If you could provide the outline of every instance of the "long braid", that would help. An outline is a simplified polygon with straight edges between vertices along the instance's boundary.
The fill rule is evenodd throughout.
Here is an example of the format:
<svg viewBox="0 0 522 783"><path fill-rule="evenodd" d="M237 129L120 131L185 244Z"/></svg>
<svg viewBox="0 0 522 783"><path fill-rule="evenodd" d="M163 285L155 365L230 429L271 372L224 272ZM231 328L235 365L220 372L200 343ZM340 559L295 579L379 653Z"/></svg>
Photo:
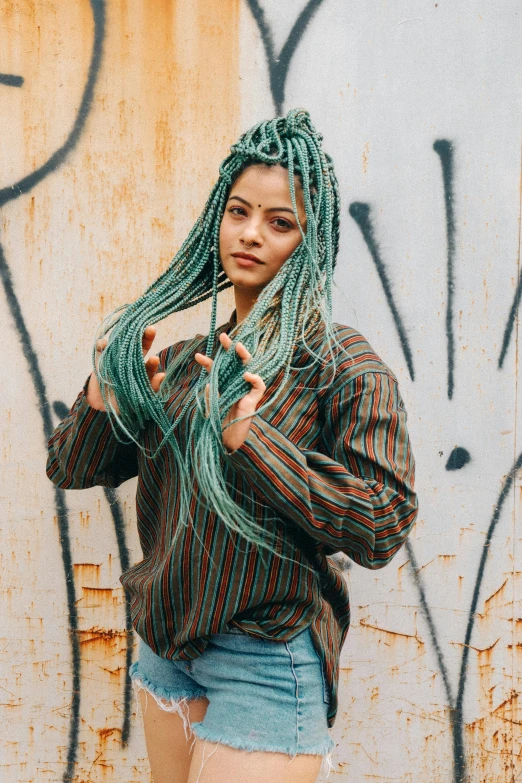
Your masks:
<svg viewBox="0 0 522 783"><path fill-rule="evenodd" d="M222 439L223 423L232 406L251 389L243 377L244 369L232 347L227 353L216 340L217 293L231 285L219 262L219 230L231 184L251 164L282 165L288 170L291 201L304 239L262 291L245 319L232 330L233 345L240 340L252 355L248 371L261 375L267 386L283 373L275 395L281 392L290 373L295 343L309 339L322 322L329 354L335 372L334 345L338 345L331 322L331 293L334 264L339 244L339 192L331 158L322 151L322 136L315 130L307 111L296 109L285 117L259 123L241 136L219 168L220 175L201 214L168 268L134 303L117 309L102 323L97 338L108 335L108 342L97 367L93 348L93 361L105 405L117 437L135 441L147 458L154 458L161 447L171 447L180 477L181 507L176 537L184 524L190 524L190 502L195 480L201 494L228 527L261 548L276 552L278 536L255 522L253 509L242 508L230 495L226 477L226 457ZM206 355L216 354L210 374L203 367L197 385L175 420L170 422L163 405L187 362L187 352L182 350L167 368L165 379L157 394L152 390L142 357L141 344L144 328L175 312L179 312L212 296L212 308ZM164 436L156 452L148 453L140 442L140 434L150 421L157 425ZM186 453L182 454L175 431L195 402L196 410L191 418ZM297 215L295 176L302 185L307 228L304 234ZM117 399L119 414L110 403L111 389ZM309 349L314 362L326 360ZM209 385L208 402L204 390Z"/></svg>

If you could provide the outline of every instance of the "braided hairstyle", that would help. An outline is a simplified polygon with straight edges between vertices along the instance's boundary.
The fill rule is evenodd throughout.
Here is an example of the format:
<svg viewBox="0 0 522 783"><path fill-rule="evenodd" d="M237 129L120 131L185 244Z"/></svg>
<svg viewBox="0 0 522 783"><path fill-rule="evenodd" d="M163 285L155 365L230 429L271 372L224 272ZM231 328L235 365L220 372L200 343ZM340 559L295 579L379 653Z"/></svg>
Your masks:
<svg viewBox="0 0 522 783"><path fill-rule="evenodd" d="M93 347L93 363L110 420L118 440L134 441L151 460L164 445L173 450L181 487L181 506L176 534L190 521L190 502L195 482L206 502L228 527L254 544L282 556L275 548L278 536L255 522L253 510L242 507L230 495L225 477L226 453L222 439L222 425L231 407L251 389L243 377L244 368L233 347L240 340L251 354L248 370L261 376L267 386L283 371L281 390L289 376L294 348L322 324L329 357L335 374L334 345L338 345L331 324L331 293L333 272L339 243L340 196L331 158L321 148L322 139L304 109L292 109L286 116L259 123L241 136L219 168L219 177L200 216L167 270L134 302L116 309L101 325L96 340L107 335L107 344L96 367L96 351ZM234 345L226 352L216 338L217 293L231 285L219 261L219 228L232 185L249 165L281 165L287 169L292 204L303 239L272 280L265 286L246 318L230 332ZM163 405L186 364L187 352L182 350L169 365L158 394L153 391L147 375L140 345L145 328L176 312L186 309L212 296L212 313L206 349L207 356L216 352L210 374L202 367L199 380L175 421L169 420ZM164 437L155 453L146 452L138 437L150 421L158 426ZM177 427L195 402L186 452L182 454L176 434ZM302 187L306 221L305 234L298 219L295 188L296 176ZM118 402L119 414L112 404L109 394L110 389ZM309 348L314 361L325 361Z"/></svg>

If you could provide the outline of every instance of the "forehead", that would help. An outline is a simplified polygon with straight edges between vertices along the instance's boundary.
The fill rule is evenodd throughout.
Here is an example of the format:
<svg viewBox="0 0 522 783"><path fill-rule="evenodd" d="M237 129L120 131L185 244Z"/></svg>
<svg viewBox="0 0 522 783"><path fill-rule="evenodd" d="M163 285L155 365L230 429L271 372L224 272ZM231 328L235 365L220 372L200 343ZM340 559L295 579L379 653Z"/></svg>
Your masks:
<svg viewBox="0 0 522 783"><path fill-rule="evenodd" d="M283 167L279 165L267 166L261 164L249 166L238 178L231 189L230 195L241 195L248 199L247 193L253 198L264 198L265 200L275 198L291 204L291 200L288 176L288 171Z"/></svg>

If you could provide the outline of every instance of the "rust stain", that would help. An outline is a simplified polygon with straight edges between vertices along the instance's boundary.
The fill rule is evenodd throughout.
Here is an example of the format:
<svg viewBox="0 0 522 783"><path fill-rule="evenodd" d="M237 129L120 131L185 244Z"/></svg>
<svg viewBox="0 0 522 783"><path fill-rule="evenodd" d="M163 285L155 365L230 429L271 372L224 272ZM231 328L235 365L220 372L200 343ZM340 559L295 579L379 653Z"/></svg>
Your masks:
<svg viewBox="0 0 522 783"><path fill-rule="evenodd" d="M494 598L498 597L505 587L508 582L507 578L500 587L490 596L486 599L485 600L484 604L485 606L485 610L489 609L489 604Z"/></svg>
<svg viewBox="0 0 522 783"><path fill-rule="evenodd" d="M92 584L93 583L97 585L100 575L101 563L98 564L94 563L75 563L73 566L74 574L80 582L86 581Z"/></svg>
<svg viewBox="0 0 522 783"><path fill-rule="evenodd" d="M516 690L511 690L507 697L494 709L484 716L466 725L467 741L470 753L470 767L475 773L475 779L486 781L500 779L499 775L505 774L502 779L513 781L517 780L517 759L522 759L522 733L519 728L522 724L520 706L520 695Z"/></svg>
<svg viewBox="0 0 522 783"><path fill-rule="evenodd" d="M440 561L445 565L448 565L453 563L456 557L456 554L439 554L417 569L417 572L420 572L432 564L432 563Z"/></svg>
<svg viewBox="0 0 522 783"><path fill-rule="evenodd" d="M228 148L239 132L239 0L224 0L218 4L205 0L165 0L154 4L154 12L146 15L146 45L140 53L143 64L143 92L147 97L147 113L151 115L147 130L154 157L157 184L164 196L166 209L163 215L171 215L176 224L183 222L188 230L199 213L211 187L217 178L219 161L228 153ZM163 219L168 231L172 233L172 221ZM169 52L169 57L157 56L162 52ZM189 171L191 181L186 180Z"/></svg>
<svg viewBox="0 0 522 783"><path fill-rule="evenodd" d="M363 174L367 174L368 162L370 144L368 140L364 145L362 155L362 168Z"/></svg>
<svg viewBox="0 0 522 783"><path fill-rule="evenodd" d="M450 642L454 646L463 647L467 647L471 649L480 654L488 653L494 649L494 648L500 640L500 636L498 639L486 648L479 648L470 644L466 644L461 642Z"/></svg>
<svg viewBox="0 0 522 783"><path fill-rule="evenodd" d="M107 628L94 627L86 630L78 630L77 633L80 638L80 644L83 645L97 643L101 643L104 645L113 645L115 641L121 640L124 642L127 634L125 630L118 630Z"/></svg>
<svg viewBox="0 0 522 783"><path fill-rule="evenodd" d="M378 626L367 622L365 618L361 618L358 623L364 627L372 629L391 636L397 638L399 637L409 639L414 639L419 645L424 645L424 642L415 634L408 634L400 632L393 631L388 629L382 628Z"/></svg>
<svg viewBox="0 0 522 783"><path fill-rule="evenodd" d="M82 597L77 599L77 603L84 609L97 609L110 606L117 607L121 604L121 588L107 588L82 585Z"/></svg>

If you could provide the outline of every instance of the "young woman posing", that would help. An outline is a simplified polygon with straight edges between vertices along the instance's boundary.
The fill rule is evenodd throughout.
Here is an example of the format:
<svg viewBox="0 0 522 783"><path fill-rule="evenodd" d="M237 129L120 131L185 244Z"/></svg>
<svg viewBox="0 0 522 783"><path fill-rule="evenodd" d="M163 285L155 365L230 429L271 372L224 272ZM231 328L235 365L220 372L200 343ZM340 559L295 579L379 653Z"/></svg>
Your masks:
<svg viewBox="0 0 522 783"><path fill-rule="evenodd" d="M147 746L155 783L313 783L333 744L328 732L336 717L339 656L349 626L349 600L342 572L328 556L341 551L366 568L384 567L401 547L417 515L417 502L413 487L414 466L406 426L406 415L395 377L357 331L331 322L331 285L338 244L340 201L333 166L306 111L294 110L285 117L258 124L233 146L203 212L167 271L135 302L119 310L103 325L95 352L95 368L71 410L49 441L48 477L60 488L113 487L138 475L137 516L143 559L120 577L131 598L133 624L140 637L140 654L130 671L141 700ZM213 306L209 335L180 342L146 359L155 335L154 322L212 296ZM236 307L228 323L216 328L217 292L232 284Z"/></svg>

